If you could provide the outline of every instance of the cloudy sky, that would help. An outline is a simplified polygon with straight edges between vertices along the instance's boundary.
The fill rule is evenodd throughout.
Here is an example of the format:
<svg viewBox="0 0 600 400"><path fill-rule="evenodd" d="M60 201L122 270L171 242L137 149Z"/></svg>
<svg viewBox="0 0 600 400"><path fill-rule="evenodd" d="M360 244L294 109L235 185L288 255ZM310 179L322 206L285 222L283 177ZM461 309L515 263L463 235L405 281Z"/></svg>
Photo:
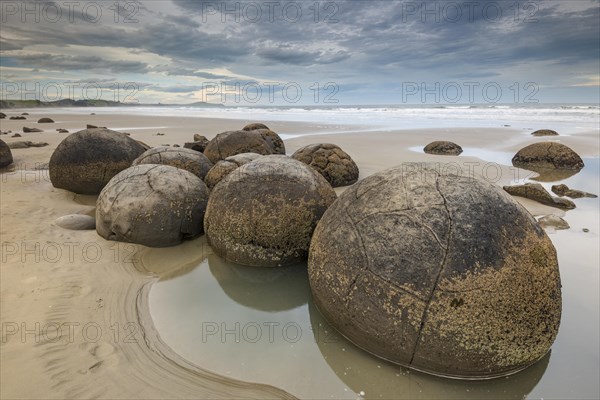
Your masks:
<svg viewBox="0 0 600 400"><path fill-rule="evenodd" d="M189 103L197 101L245 105L376 104L460 103L599 102L600 78L600 1L431 1L304 1L261 0L244 2L232 1L1 1L0 39L2 98L53 100L59 98L99 98L146 103Z"/></svg>

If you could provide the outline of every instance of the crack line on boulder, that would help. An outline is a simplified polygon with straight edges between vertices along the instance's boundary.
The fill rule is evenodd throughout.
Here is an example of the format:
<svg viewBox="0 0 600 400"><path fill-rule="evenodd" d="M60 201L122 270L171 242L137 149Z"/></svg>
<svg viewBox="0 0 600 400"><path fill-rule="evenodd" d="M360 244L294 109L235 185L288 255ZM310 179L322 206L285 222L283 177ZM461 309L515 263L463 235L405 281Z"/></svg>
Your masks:
<svg viewBox="0 0 600 400"><path fill-rule="evenodd" d="M428 315L430 305L438 285L447 260L450 247L450 242L452 234L452 219L450 211L447 204L447 201L439 187L439 181L440 175L438 175L435 184L436 189L442 198L444 203L444 206L448 215L449 224L448 231L447 244L444 257L443 259L428 300L426 303L424 311L421 320L421 322L409 364L412 365L421 337Z"/></svg>

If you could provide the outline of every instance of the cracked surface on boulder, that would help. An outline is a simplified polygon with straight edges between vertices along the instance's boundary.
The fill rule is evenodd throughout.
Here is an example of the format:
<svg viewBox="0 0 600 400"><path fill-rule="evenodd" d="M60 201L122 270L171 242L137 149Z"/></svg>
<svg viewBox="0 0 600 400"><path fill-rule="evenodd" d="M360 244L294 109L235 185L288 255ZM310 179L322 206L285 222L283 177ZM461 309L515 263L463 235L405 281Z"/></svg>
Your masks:
<svg viewBox="0 0 600 400"><path fill-rule="evenodd" d="M358 167L351 157L338 146L334 144L327 143L309 144L297 150L291 157L296 159L310 166L318 172L334 187L351 185L357 181L359 176L359 171Z"/></svg>
<svg viewBox="0 0 600 400"><path fill-rule="evenodd" d="M213 165L204 154L194 150L183 148L175 148L167 146L159 146L146 151L133 161L132 165L151 164L169 165L178 168L189 171L203 180Z"/></svg>

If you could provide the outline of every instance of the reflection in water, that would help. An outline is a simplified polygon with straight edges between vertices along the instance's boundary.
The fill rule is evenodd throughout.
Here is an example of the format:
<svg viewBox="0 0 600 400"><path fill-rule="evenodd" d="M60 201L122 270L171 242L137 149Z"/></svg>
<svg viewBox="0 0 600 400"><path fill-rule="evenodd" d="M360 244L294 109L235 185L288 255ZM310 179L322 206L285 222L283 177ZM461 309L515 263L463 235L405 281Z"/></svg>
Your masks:
<svg viewBox="0 0 600 400"><path fill-rule="evenodd" d="M323 358L338 377L357 393L364 392L366 398L403 399L428 398L463 399L522 399L536 386L547 367L550 357L549 353L532 366L516 374L506 377L481 381L467 381L437 377L394 365L357 349L347 340L335 331L322 316L311 300L309 307L311 323L321 335L315 339Z"/></svg>
<svg viewBox="0 0 600 400"><path fill-rule="evenodd" d="M579 173L581 170L559 169L539 168L528 166L527 169L537 173L539 175L531 178L531 179L535 181L542 182L555 182L567 179Z"/></svg>
<svg viewBox="0 0 600 400"><path fill-rule="evenodd" d="M307 293L309 289L306 264L275 268L266 268L242 266L227 262L215 254L208 256L208 263L212 274L226 294L237 303L254 309L266 311L280 311L294 308L307 303Z"/></svg>

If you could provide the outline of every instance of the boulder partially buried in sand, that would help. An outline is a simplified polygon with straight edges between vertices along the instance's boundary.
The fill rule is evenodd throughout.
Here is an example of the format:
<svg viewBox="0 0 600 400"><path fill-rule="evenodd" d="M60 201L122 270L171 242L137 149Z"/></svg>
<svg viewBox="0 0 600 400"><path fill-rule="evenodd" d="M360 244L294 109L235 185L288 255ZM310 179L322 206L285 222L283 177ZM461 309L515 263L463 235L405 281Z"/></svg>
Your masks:
<svg viewBox="0 0 600 400"><path fill-rule="evenodd" d="M480 178L439 175L435 168L405 164L370 176L346 190L328 210L315 230L310 249L308 271L315 304L332 325L361 348L387 360L433 374L466 378L487 378L509 374L534 363L547 353L557 334L561 313L561 287L556 252L550 240L534 218L502 189Z"/></svg>
<svg viewBox="0 0 600 400"><path fill-rule="evenodd" d="M216 163L207 174L204 180L208 188L211 189L225 177L241 166L250 162L262 156L260 154L252 153L241 153L227 158Z"/></svg>
<svg viewBox="0 0 600 400"><path fill-rule="evenodd" d="M313 168L318 172L334 187L351 185L357 181L359 176L359 171L358 167L351 157L338 146L334 144L326 143L320 143L316 144L311 144L301 148L292 155L293 158L306 164Z"/></svg>
<svg viewBox="0 0 600 400"><path fill-rule="evenodd" d="M68 190L80 194L87 194L91 195L98 194L111 178L121 171L129 167L133 161L146 150L141 144L122 133L104 128L96 128L79 131L68 136L59 144L49 160L49 173L51 181L54 187Z"/></svg>
<svg viewBox="0 0 600 400"><path fill-rule="evenodd" d="M269 129L265 124L259 123L250 123L242 128L242 130L246 131L250 131L260 129L264 129L269 130Z"/></svg>
<svg viewBox="0 0 600 400"><path fill-rule="evenodd" d="M442 155L448 155L457 156L463 152L462 147L452 142L446 141L435 141L430 143L424 147L424 152L429 154Z"/></svg>
<svg viewBox="0 0 600 400"><path fill-rule="evenodd" d="M48 143L44 142L21 141L20 141L16 141L8 143L8 147L12 149L23 149L33 147L44 147L49 145ZM11 137L20 137L20 134L19 136L15 136L16 134Z"/></svg>
<svg viewBox="0 0 600 400"><path fill-rule="evenodd" d="M10 148L4 141L0 140L0 168L6 167L7 166L13 163L13 158L12 153Z"/></svg>
<svg viewBox="0 0 600 400"><path fill-rule="evenodd" d="M559 135L557 131L546 129L540 129L542 130L537 130L531 133L531 135L536 136L555 136Z"/></svg>
<svg viewBox="0 0 600 400"><path fill-rule="evenodd" d="M219 134L209 142L204 151L204 153L214 165L221 160L233 155L244 153L255 153L263 155L269 155L274 153L272 147L263 137L263 136L255 131L227 131Z"/></svg>
<svg viewBox="0 0 600 400"><path fill-rule="evenodd" d="M159 146L146 151L133 161L132 165L149 164L169 165L178 168L186 170L203 179L206 175L213 165L204 154L190 149L180 148L174 148L167 146Z"/></svg>
<svg viewBox="0 0 600 400"><path fill-rule="evenodd" d="M276 133L268 129L257 129L250 131L260 134L267 143L271 148L273 154L280 154L284 155L286 151L285 150L285 146L283 141L280 136Z"/></svg>
<svg viewBox="0 0 600 400"><path fill-rule="evenodd" d="M579 170L583 168L584 164L580 156L570 148L562 144L553 142L542 142L529 145L518 151L512 160L512 164L517 167L527 169L538 172L538 170L553 169Z"/></svg>
<svg viewBox="0 0 600 400"><path fill-rule="evenodd" d="M96 205L96 229L99 235L106 239L140 244L151 247L163 247L175 245L186 239L197 237L203 233L203 220L208 198L208 190L200 178L190 172L170 166L145 164L129 168L114 176L99 195Z"/></svg>
<svg viewBox="0 0 600 400"><path fill-rule="evenodd" d="M40 119L39 118L38 123L54 123L54 119L53 121L52 119L47 117L44 117Z"/></svg>
<svg viewBox="0 0 600 400"><path fill-rule="evenodd" d="M505 186L503 187L506 192L512 195L527 198L539 202L539 203L563 209L572 209L576 208L575 204L570 200L552 196L540 183L527 183L521 185Z"/></svg>
<svg viewBox="0 0 600 400"><path fill-rule="evenodd" d="M296 263L306 258L311 237L317 223L327 208L337 197L329 183L318 173L299 161L280 155L272 155L259 158L238 168L235 173L230 174L214 187L209 200L205 220L205 229L208 241L217 255L229 261L247 266L276 267Z"/></svg>
<svg viewBox="0 0 600 400"><path fill-rule="evenodd" d="M44 131L38 128L34 128L24 127L22 129L24 133L37 133L42 132Z"/></svg>

